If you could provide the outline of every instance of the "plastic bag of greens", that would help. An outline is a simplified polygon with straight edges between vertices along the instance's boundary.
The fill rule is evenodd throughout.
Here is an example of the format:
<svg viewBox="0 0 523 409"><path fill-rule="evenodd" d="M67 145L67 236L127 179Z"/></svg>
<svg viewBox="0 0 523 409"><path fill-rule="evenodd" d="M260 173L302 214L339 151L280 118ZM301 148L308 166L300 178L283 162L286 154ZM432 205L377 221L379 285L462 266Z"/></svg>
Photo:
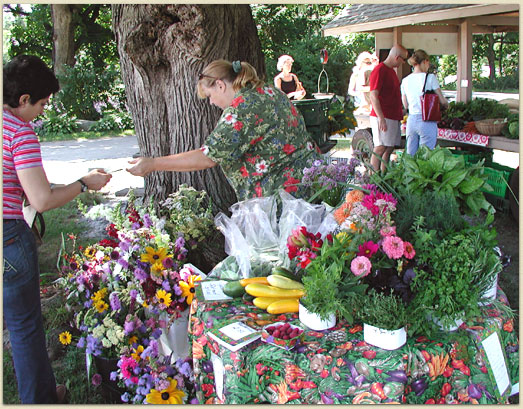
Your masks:
<svg viewBox="0 0 523 409"><path fill-rule="evenodd" d="M276 220L277 207L276 196L251 199L234 204L229 208L232 214L230 218L221 212L215 216L215 225L225 236L225 252L230 256L234 257L238 266L238 278L246 278L256 276L265 276L269 274L273 265L278 264L278 229Z"/></svg>

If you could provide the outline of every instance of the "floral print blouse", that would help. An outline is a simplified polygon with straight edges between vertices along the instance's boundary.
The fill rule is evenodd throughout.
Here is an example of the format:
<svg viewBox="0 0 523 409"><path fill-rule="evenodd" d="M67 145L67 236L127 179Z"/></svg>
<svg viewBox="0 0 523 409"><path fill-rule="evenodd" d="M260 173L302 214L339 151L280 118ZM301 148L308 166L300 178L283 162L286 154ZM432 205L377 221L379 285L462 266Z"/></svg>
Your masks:
<svg viewBox="0 0 523 409"><path fill-rule="evenodd" d="M319 157L319 150L307 132L303 117L283 93L268 86L261 88L244 88L237 93L230 106L225 109L216 127L207 139L201 149L208 157L219 164L236 193L239 202L255 197L272 195L282 188L297 197L303 197L307 188L297 185L301 180L304 168Z"/></svg>

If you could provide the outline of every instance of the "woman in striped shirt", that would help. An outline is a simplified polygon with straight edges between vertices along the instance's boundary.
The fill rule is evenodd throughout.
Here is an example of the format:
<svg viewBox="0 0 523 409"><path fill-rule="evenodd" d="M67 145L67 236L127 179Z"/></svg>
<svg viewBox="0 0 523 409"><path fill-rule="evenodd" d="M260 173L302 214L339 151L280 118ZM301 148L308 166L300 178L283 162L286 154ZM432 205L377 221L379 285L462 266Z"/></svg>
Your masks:
<svg viewBox="0 0 523 409"><path fill-rule="evenodd" d="M21 403L60 403L65 397L65 386L57 387L47 353L41 312L38 263L35 237L23 218L22 207L24 193L32 207L41 212L62 206L87 189L100 190L112 177L102 170L94 170L79 180L65 186L51 187L42 166L40 146L38 139L29 123L42 113L51 95L59 90L59 84L52 71L36 56L20 55L4 66L3 73L3 315L9 331L11 346Z"/></svg>

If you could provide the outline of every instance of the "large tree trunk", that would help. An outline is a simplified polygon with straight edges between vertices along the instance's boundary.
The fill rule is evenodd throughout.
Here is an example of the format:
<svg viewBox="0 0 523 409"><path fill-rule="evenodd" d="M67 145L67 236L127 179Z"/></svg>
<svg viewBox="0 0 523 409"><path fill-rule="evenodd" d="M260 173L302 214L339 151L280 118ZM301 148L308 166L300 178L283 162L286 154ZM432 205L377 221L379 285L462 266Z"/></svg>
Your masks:
<svg viewBox="0 0 523 409"><path fill-rule="evenodd" d="M53 64L55 74L59 75L63 73L64 64L72 67L75 63L75 50L74 31L75 25L73 16L76 6L65 4L51 4L51 14L53 26Z"/></svg>
<svg viewBox="0 0 523 409"><path fill-rule="evenodd" d="M486 54L490 70L489 78L492 80L496 79L495 64L494 40L494 38L493 34L487 34L488 44L486 52Z"/></svg>
<svg viewBox="0 0 523 409"><path fill-rule="evenodd" d="M149 5L112 5L113 28L117 42L123 80L126 88L127 99L133 118L141 156L161 156L199 148L216 124L221 111L198 98L196 90L198 75L207 64L216 59L241 60L250 62L262 76L266 73L261 47L249 5L187 5L183 4ZM228 207L236 201L236 196L218 166L209 170L194 172L155 172L145 178L145 195L159 201L177 189L180 184L185 183L199 190L208 191L216 210L227 211Z"/></svg>

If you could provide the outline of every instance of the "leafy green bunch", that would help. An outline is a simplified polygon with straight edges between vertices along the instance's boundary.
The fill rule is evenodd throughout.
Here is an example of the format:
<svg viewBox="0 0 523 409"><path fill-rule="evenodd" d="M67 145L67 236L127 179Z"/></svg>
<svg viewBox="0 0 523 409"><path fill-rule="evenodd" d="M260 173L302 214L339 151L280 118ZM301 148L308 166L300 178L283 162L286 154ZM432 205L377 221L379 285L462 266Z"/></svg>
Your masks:
<svg viewBox="0 0 523 409"><path fill-rule="evenodd" d="M321 248L316 257L312 259L303 272L302 281L304 285L305 296L301 301L310 312L318 314L323 319L327 318L329 314L337 312L346 319L350 325L354 319L354 310L352 306L358 302L359 297L364 294L368 286L361 283L362 276L358 276L351 272L350 265L354 255L352 251L348 253L346 240L330 237L323 242Z"/></svg>
<svg viewBox="0 0 523 409"><path fill-rule="evenodd" d="M335 96L331 101L327 112L329 132L332 135L340 133L345 133L354 128L358 124L353 114L355 107L351 99L345 100L340 96Z"/></svg>
<svg viewBox="0 0 523 409"><path fill-rule="evenodd" d="M444 112L442 118L444 120L450 120L456 118L462 119L464 121L474 121L492 118L505 118L509 115L509 110L508 106L491 99L476 98L466 102L451 102L448 107Z"/></svg>
<svg viewBox="0 0 523 409"><path fill-rule="evenodd" d="M392 331L404 327L408 322L408 315L406 307L401 298L392 291L387 294L378 292L372 288L361 300L360 307L357 312L358 319L367 324L383 329Z"/></svg>
<svg viewBox="0 0 523 409"><path fill-rule="evenodd" d="M421 195L424 191L432 191L444 193L456 200L462 213L469 215L477 215L482 208L487 211L493 207L485 198L481 188L486 186L487 177L483 173L483 160L473 165L466 165L463 158L452 154L449 149L440 147L431 150L425 146L421 146L414 156L408 155L403 155L400 161L391 164L384 175L376 173L371 177L371 181L379 186L384 190L393 193L401 201L409 194Z"/></svg>
<svg viewBox="0 0 523 409"><path fill-rule="evenodd" d="M182 184L177 191L169 195L167 199L162 202L159 213L167 218L166 229L171 232L178 234L179 232L183 233L185 240L190 241L201 242L212 233L214 226L214 220L211 203L205 191L198 191L186 184Z"/></svg>
<svg viewBox="0 0 523 409"><path fill-rule="evenodd" d="M481 315L478 305L482 295L494 281L502 268L498 255L494 252L493 248L496 243L496 231L487 227L493 220L493 215L489 212L484 223L474 226L468 226L462 230L448 235L441 240L435 238L434 230L428 231L424 228L422 220L418 219L414 224L417 259L416 275L412 282L412 288L415 294L413 301L410 305L415 312L415 322L413 326L414 331L430 331L434 329L426 318L427 313L441 321L443 326L450 327L457 318L467 319Z"/></svg>

